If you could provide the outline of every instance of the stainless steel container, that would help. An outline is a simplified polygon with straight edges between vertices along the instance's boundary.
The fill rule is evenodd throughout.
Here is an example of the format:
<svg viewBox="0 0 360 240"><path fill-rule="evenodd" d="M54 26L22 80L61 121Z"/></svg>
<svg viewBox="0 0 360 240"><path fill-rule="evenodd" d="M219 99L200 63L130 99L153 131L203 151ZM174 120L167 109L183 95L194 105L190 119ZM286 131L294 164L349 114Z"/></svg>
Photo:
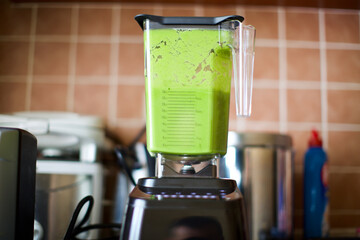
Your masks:
<svg viewBox="0 0 360 240"><path fill-rule="evenodd" d="M230 178L236 180L240 189L244 196L246 209L249 225L249 231L252 240L275 239L288 239L292 238L293 232L293 180L294 162L291 137L286 135L262 133L249 133L241 134L234 132L229 132L228 139L228 152L220 162L219 172L219 176L223 178Z"/></svg>

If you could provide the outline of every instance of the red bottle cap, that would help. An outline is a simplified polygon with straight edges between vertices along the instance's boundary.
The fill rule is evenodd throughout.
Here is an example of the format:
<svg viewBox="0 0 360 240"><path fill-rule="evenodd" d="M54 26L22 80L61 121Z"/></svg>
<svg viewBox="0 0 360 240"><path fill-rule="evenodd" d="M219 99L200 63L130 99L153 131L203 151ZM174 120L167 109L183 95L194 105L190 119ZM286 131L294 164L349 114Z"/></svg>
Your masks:
<svg viewBox="0 0 360 240"><path fill-rule="evenodd" d="M311 132L311 136L308 143L309 145L309 147L322 147L322 141L319 136L319 134L317 130L312 130Z"/></svg>

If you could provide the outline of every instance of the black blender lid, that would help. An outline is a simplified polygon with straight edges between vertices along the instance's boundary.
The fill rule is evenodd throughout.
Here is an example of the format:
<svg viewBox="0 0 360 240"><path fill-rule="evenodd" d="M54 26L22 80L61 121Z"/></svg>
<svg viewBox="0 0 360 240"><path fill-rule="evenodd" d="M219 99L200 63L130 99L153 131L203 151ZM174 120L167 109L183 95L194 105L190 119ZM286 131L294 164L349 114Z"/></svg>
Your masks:
<svg viewBox="0 0 360 240"><path fill-rule="evenodd" d="M157 22L163 25L216 25L227 20L238 20L241 22L245 19L241 16L237 15L232 15L216 17L167 17L152 15L144 14L140 14L135 16L135 19L143 30L143 22L145 19L149 19L153 21Z"/></svg>

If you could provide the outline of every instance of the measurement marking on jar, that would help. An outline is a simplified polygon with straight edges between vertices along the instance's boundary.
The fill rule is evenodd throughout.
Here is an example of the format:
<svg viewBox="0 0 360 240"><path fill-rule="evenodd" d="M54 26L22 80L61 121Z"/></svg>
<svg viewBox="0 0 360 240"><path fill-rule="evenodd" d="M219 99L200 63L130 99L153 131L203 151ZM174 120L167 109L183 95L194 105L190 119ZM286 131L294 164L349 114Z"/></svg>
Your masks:
<svg viewBox="0 0 360 240"><path fill-rule="evenodd" d="M185 117L178 116L180 117L174 116L175 117L170 116L166 118L171 119L195 119L195 117L186 117L184 116Z"/></svg>

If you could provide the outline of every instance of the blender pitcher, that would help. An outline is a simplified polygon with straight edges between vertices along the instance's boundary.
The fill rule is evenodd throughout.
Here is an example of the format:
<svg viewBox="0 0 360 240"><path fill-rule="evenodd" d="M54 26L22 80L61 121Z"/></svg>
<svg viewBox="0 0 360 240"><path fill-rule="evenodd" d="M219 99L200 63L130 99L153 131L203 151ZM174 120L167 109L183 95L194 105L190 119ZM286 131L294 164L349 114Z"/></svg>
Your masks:
<svg viewBox="0 0 360 240"><path fill-rule="evenodd" d="M234 180L218 178L218 164L220 156L226 153L227 143L231 82L233 76L237 101L237 114L243 116L250 116L255 28L242 25L243 17L239 16L209 17L163 17L151 15L137 15L135 18L144 31L147 126L147 148L156 158L156 177L140 178L129 196L123 221L121 236L121 240L189 239L248 240L248 231L243 198Z"/></svg>
<svg viewBox="0 0 360 240"><path fill-rule="evenodd" d="M174 173L193 173L199 171L191 167L208 160L213 160L226 153L228 128L231 81L233 77L235 87L237 115L244 116L249 116L251 111L251 98L253 67L255 28L251 26L246 26L242 24L244 18L240 16L208 17L164 17L142 14L135 17L137 21L144 31L146 93L147 127L147 146L150 153L157 156L158 161L157 176L161 177ZM168 166L170 170L166 173L163 166Z"/></svg>

